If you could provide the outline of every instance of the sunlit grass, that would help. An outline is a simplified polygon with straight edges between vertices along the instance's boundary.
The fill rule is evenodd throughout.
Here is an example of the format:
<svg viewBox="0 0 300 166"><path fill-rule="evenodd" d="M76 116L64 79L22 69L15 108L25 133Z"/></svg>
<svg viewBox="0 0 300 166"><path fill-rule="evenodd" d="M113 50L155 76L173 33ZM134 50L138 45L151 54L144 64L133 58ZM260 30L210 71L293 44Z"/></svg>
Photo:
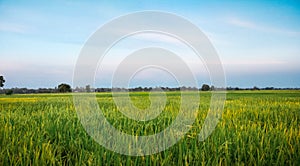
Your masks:
<svg viewBox="0 0 300 166"><path fill-rule="evenodd" d="M47 165L51 164L68 165L165 165L226 165L239 164L252 165L256 164L261 165L300 165L300 91L233 91L227 93L227 99L223 115L214 132L203 142L198 141L198 135L209 108L210 92L201 93L200 105L196 121L184 138L172 147L160 153L141 157L133 157L117 154L99 145L86 133L77 117L71 94L43 94L0 96L0 165ZM118 129L129 134L138 135L145 135L154 134L163 130L172 123L178 112L180 97L180 92L169 92L167 104L163 112L157 118L147 122L140 122L129 119L118 111L110 93L97 93L97 100L106 117L111 124ZM148 94L136 92L131 94L132 101L139 107L145 108L149 105Z"/></svg>

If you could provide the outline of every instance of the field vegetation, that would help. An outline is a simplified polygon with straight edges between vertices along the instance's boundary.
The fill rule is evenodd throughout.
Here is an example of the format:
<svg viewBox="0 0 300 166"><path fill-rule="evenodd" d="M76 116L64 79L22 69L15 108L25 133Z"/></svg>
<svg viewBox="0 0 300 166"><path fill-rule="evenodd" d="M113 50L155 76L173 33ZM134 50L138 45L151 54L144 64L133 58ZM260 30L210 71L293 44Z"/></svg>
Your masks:
<svg viewBox="0 0 300 166"><path fill-rule="evenodd" d="M204 142L198 141L198 135L209 108L211 92L200 92L200 105L197 118L190 131L177 144L162 152L153 155L136 157L123 155L108 150L98 144L86 133L77 116L71 93L63 94L48 94L0 95L0 165L159 165L230 165L234 164L241 165L300 165L300 91L294 90L265 90L261 91L228 91L223 114L214 132ZM132 135L145 135L154 134L163 130L172 123L178 112L180 101L180 92L167 92L167 105L158 118L144 123L138 122L127 118L119 112L112 99L111 93L96 93L97 100L109 122L117 129ZM148 92L131 92L131 98L136 106L144 109L148 107L150 102ZM194 92L182 92L186 93L196 93Z"/></svg>

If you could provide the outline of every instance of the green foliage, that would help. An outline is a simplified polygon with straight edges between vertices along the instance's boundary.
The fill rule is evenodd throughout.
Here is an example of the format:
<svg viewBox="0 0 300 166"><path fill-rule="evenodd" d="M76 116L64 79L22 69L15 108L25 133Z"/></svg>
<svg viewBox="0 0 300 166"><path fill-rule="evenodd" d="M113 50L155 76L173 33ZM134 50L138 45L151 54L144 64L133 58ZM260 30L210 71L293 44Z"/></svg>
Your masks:
<svg viewBox="0 0 300 166"><path fill-rule="evenodd" d="M13 94L13 90L9 89L11 90L6 90L5 93L7 95L12 95Z"/></svg>
<svg viewBox="0 0 300 166"><path fill-rule="evenodd" d="M72 91L71 86L67 84L63 83L59 85L58 86L58 91L63 93L70 92Z"/></svg>
<svg viewBox="0 0 300 166"><path fill-rule="evenodd" d="M210 86L206 84L203 84L201 90L204 91L209 91L210 90Z"/></svg>
<svg viewBox="0 0 300 166"><path fill-rule="evenodd" d="M223 115L214 132L204 142L200 142L197 137L209 108L211 92L201 92L200 106L197 118L190 131L176 144L163 152L144 157L131 157L115 153L102 147L89 136L82 127L73 105L73 100L71 94L36 94L26 95L0 96L0 165L270 165L300 165L300 127L299 123L300 117L300 91L262 91L231 91L227 93L227 99ZM121 113L113 102L111 93L97 93L96 97L108 121L118 129L129 134L148 135L162 131L169 126L177 115L177 111L180 103L180 92L167 92L168 99L167 104L161 115L155 119L145 123L138 122L128 118ZM133 104L140 108L146 108L150 103L147 92L135 92L130 94ZM195 92L182 92L186 94ZM119 98L124 94L120 93Z"/></svg>
<svg viewBox="0 0 300 166"><path fill-rule="evenodd" d="M5 80L3 76L0 76L0 87L3 87L5 82Z"/></svg>

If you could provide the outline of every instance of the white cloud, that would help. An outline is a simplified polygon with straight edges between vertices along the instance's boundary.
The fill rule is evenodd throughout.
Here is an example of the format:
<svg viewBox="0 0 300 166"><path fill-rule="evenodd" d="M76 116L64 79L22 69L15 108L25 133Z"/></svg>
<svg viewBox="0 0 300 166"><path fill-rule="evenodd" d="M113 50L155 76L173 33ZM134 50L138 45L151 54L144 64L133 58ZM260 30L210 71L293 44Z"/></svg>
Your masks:
<svg viewBox="0 0 300 166"><path fill-rule="evenodd" d="M282 29L271 26L262 25L258 23L247 20L242 19L234 17L230 17L232 18L227 19L227 23L228 23L237 27L245 28L258 31L270 33L274 33L283 35L294 36L300 36L300 31L295 31L286 29Z"/></svg>

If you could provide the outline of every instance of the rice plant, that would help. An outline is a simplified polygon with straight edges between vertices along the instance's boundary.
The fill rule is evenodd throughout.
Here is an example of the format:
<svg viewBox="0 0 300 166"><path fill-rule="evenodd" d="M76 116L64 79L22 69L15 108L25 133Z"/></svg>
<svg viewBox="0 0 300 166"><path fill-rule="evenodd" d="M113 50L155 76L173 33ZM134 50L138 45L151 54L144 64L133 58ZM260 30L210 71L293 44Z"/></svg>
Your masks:
<svg viewBox="0 0 300 166"><path fill-rule="evenodd" d="M0 165L300 165L300 91L233 91L227 93L226 105L221 119L213 133L203 142L199 141L198 134L208 111L211 93L207 92L200 92L200 105L198 111L197 118L188 133L173 146L159 153L146 156L130 156L122 155L106 149L100 145L88 135L78 119L73 103L72 94L43 94L0 96ZM171 124L177 116L180 103L180 92L167 92L167 102L160 115L155 119L144 122L136 121L127 117L120 112L114 102L111 93L97 93L96 97L99 105L108 121L118 130L133 135L150 135L162 131ZM133 104L140 108L145 108L149 106L149 94L144 92L131 92L131 97Z"/></svg>

